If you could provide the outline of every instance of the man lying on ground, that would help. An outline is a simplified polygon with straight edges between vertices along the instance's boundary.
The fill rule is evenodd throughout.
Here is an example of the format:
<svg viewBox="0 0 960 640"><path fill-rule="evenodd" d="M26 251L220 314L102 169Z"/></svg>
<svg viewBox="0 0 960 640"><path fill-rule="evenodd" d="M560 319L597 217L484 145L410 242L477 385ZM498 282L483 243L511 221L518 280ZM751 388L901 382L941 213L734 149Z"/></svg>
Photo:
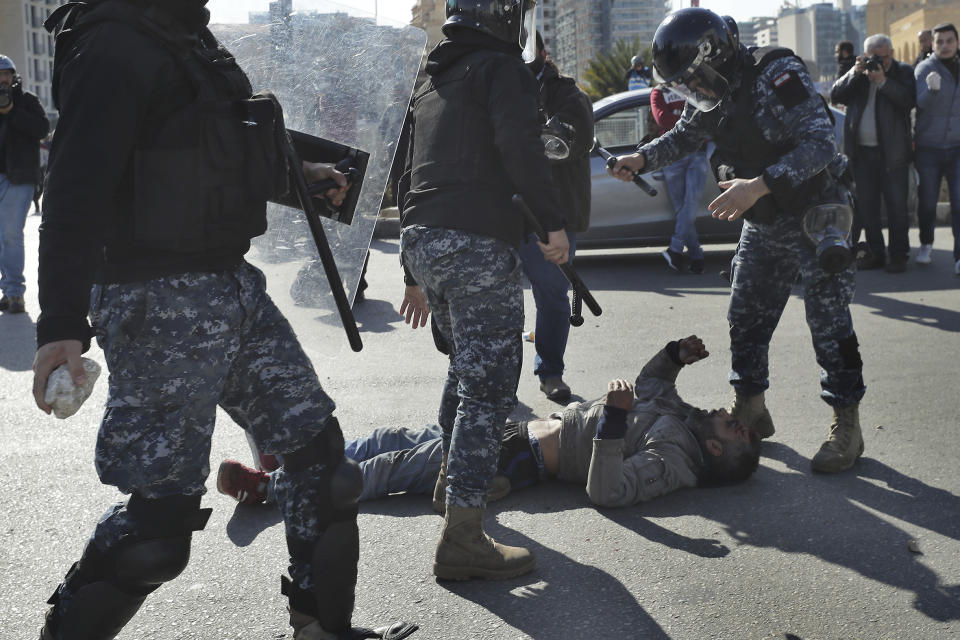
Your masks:
<svg viewBox="0 0 960 640"><path fill-rule="evenodd" d="M613 507L634 505L685 487L735 484L747 480L758 467L760 438L722 409L707 412L689 405L679 397L674 383L681 368L709 356L701 340L695 335L668 344L644 366L633 385L621 378L610 381L606 395L594 401L570 404L565 410L528 422L508 423L501 446L498 473L489 497L491 501L547 478L584 484L590 500L598 506ZM430 494L433 490L442 459L439 425L430 425L420 430L381 428L366 437L346 442L345 454L360 463L365 485L360 500L369 500L400 492ZM272 501L271 473L253 469L228 459L219 468L217 490L249 505ZM434 509L443 511L443 500L434 500Z"/></svg>

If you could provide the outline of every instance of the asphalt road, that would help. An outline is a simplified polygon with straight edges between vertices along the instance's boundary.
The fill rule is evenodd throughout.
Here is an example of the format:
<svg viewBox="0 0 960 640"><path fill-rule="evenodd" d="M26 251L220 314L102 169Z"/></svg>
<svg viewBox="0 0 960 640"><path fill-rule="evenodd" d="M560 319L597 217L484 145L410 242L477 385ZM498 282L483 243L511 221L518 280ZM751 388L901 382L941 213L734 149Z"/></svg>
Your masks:
<svg viewBox="0 0 960 640"><path fill-rule="evenodd" d="M771 346L771 387L767 398L778 432L764 447L760 470L747 484L732 488L684 491L632 509L592 509L581 486L546 485L519 492L492 506L487 529L501 541L532 547L539 564L533 575L505 582L436 583L429 571L441 522L423 496L399 496L361 505L362 550L355 623L369 625L402 618L422 625L415 638L542 639L621 638L676 639L960 639L960 402L957 381L960 352L960 278L953 276L949 229L940 227L931 267L910 266L907 273L861 272L853 312L862 348L868 392L860 410L867 450L853 471L835 476L811 475L808 462L825 436L831 413L819 399L818 373L798 289L791 298ZM119 494L98 483L91 458L107 386L102 378L90 400L75 417L62 422L37 411L29 394L37 308L34 280L38 218L30 216L27 227L30 282L27 314L0 318L0 640L36 638L48 597L83 546L98 517ZM566 378L579 398L597 397L610 377L634 377L645 360L668 341L694 332L703 337L713 355L681 373L680 394L706 408L728 404L727 286L716 274L727 263L731 246L708 250L706 275L669 273L656 251L583 252L576 263L605 312L571 331ZM287 561L281 521L274 509L241 507L216 492L212 476L204 505L215 509L206 530L194 536L192 563L178 579L157 591L119 638L160 640L290 637L278 581ZM366 348L353 354L340 334L315 363L348 437L382 425L418 425L434 421L445 365L426 330L410 331L395 312L402 288L395 241L375 241L368 272L368 300L355 309ZM559 407L541 396L530 368L534 346L527 343L517 416L545 415ZM242 432L221 414L213 444L212 467L225 457L249 458ZM528 328L532 328L533 301L527 292Z"/></svg>

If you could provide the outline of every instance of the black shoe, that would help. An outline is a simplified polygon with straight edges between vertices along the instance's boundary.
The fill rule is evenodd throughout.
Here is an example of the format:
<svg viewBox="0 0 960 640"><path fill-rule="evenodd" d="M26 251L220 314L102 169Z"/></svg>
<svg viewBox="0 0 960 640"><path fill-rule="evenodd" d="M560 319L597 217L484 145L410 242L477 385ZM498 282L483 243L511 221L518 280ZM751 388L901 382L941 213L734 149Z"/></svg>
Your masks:
<svg viewBox="0 0 960 640"><path fill-rule="evenodd" d="M682 262L682 254L674 251L667 247L661 254L667 263L668 267L675 271L680 271Z"/></svg>
<svg viewBox="0 0 960 640"><path fill-rule="evenodd" d="M0 299L0 311L5 311L9 308L10 304L9 298L4 294Z"/></svg>
<svg viewBox="0 0 960 640"><path fill-rule="evenodd" d="M694 274L703 274L705 266L705 262L703 258L697 259L692 259L689 266L689 271Z"/></svg>
<svg viewBox="0 0 960 640"><path fill-rule="evenodd" d="M9 298L4 296L3 300L7 300L7 304L1 308L5 313L16 314L25 312L25 304L23 296L9 296Z"/></svg>
<svg viewBox="0 0 960 640"><path fill-rule="evenodd" d="M869 270L881 268L885 266L885 262L884 258L871 255L866 255L856 260L856 265L858 270Z"/></svg>
<svg viewBox="0 0 960 640"><path fill-rule="evenodd" d="M887 273L904 273L907 269L907 260L903 258L894 258L886 265L885 269Z"/></svg>

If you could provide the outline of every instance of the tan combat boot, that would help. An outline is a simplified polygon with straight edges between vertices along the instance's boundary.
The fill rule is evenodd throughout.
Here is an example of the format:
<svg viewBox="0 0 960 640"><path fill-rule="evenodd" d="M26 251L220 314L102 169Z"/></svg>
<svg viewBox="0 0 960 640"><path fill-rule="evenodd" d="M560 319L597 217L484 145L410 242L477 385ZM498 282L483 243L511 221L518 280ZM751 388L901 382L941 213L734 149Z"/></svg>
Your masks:
<svg viewBox="0 0 960 640"><path fill-rule="evenodd" d="M845 407L834 407L834 419L831 425L829 437L812 460L812 467L813 471L824 473L835 473L850 469L863 452L864 446L858 413L858 404Z"/></svg>
<svg viewBox="0 0 960 640"><path fill-rule="evenodd" d="M479 507L474 508L451 506L446 509L444 525L436 551L433 573L438 579L455 580L465 580L473 578L494 579L507 579L528 573L535 568L536 562L532 553L526 549L498 544L483 531L482 524L484 509Z"/></svg>
<svg viewBox="0 0 960 640"><path fill-rule="evenodd" d="M441 466L434 489L432 500L432 508L436 513L444 514L446 508L445 501L446 497L445 493L447 484L446 480L447 462L447 456L443 455ZM512 488L510 481L506 476L497 475L493 478L486 502L493 502L501 499L507 496L510 492Z"/></svg>
<svg viewBox="0 0 960 640"><path fill-rule="evenodd" d="M765 405L764 392L748 397L736 392L733 405L728 412L747 428L755 432L763 439L769 438L776 432L770 414Z"/></svg>

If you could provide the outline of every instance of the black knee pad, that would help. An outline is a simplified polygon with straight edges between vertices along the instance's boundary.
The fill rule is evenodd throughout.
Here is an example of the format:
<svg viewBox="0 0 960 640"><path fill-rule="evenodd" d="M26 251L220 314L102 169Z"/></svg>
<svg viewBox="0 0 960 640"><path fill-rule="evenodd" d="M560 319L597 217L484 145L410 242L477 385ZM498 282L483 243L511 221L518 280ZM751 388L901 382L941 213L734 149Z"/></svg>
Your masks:
<svg viewBox="0 0 960 640"><path fill-rule="evenodd" d="M200 496L176 496L158 499L147 499L134 495L125 507L138 527L113 548L103 551L92 542L88 543L80 560L71 567L64 580L48 601L54 607L48 616L44 631L49 637L59 640L111 640L135 613L149 594L162 584L177 577L188 564L192 532L203 529L212 510L199 508ZM69 606L64 609L59 602L63 591L69 593Z"/></svg>
<svg viewBox="0 0 960 640"><path fill-rule="evenodd" d="M501 443L497 473L507 477L510 481L512 489L517 489L537 483L540 479L538 466L530 444L527 423L522 421L515 423L507 423Z"/></svg>
<svg viewBox="0 0 960 640"><path fill-rule="evenodd" d="M859 349L859 344L856 334L854 332L848 337L838 341L838 348L843 361L843 365L845 369L862 369L863 364Z"/></svg>
<svg viewBox="0 0 960 640"><path fill-rule="evenodd" d="M330 416L327 420L322 431L315 436L308 444L295 451L283 454L283 465L286 470L296 473L318 464L323 464L332 470L344 456L344 438L338 421L335 416Z"/></svg>

